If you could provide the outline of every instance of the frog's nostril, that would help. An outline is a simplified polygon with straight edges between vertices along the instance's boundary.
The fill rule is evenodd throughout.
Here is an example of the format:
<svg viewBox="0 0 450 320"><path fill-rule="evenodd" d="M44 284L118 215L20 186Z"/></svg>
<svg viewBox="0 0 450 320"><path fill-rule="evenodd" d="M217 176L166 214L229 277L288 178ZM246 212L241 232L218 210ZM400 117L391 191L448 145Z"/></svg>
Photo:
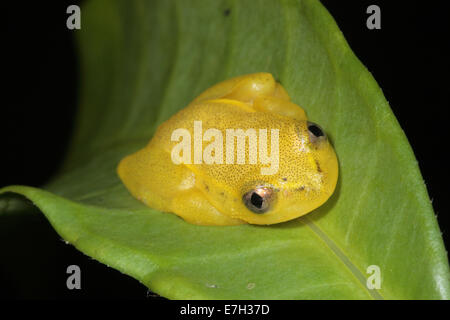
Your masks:
<svg viewBox="0 0 450 320"><path fill-rule="evenodd" d="M274 193L272 189L267 187L256 187L256 188L246 193L243 197L243 201L247 208L251 211L258 214L264 213L268 211L274 198Z"/></svg>

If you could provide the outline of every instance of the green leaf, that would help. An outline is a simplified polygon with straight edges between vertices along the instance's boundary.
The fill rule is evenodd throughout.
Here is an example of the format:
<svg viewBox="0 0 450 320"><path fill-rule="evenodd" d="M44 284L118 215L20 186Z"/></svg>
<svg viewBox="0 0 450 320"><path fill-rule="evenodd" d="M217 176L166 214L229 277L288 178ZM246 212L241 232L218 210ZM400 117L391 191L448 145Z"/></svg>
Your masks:
<svg viewBox="0 0 450 320"><path fill-rule="evenodd" d="M13 185L0 190L2 212L14 210L9 201L11 193L18 193L29 199L42 211L59 234L84 253L139 280L157 293L167 298L289 299L449 299L450 281L447 257L438 226L417 163L405 136L374 79L353 54L331 16L317 0L290 1L118 1L88 1L82 9L82 28L79 32L79 45L82 62L82 93L76 133L64 169L53 182L42 189ZM325 205L300 219L272 226L207 227L190 225L174 215L153 210L131 197L116 175L115 168L122 157L144 146L160 123L185 106L197 95L210 86L229 77L254 72L270 72L284 85L294 102L304 107L310 119L321 124L330 135L340 161L340 176L336 192ZM367 269L371 265L379 266L381 273L381 290L369 290L366 285Z"/></svg>

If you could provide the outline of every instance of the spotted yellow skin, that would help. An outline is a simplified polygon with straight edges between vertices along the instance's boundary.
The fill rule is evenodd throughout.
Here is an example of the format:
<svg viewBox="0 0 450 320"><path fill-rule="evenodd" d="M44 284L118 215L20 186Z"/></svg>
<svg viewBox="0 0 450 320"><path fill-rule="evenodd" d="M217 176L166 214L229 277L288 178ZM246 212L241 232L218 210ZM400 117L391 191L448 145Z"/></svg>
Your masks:
<svg viewBox="0 0 450 320"><path fill-rule="evenodd" d="M302 108L291 102L286 90L268 73L256 73L233 78L215 85L204 92L186 107L159 126L154 136L145 148L122 159L117 170L119 176L132 195L143 202L148 206L161 211L174 213L190 223L201 225L235 225L247 223L265 225L278 223L296 218L309 212L323 204L334 192L338 176L338 161L333 148L327 139L318 143L312 143L308 135L307 118ZM209 128L215 128L224 132L228 128L255 129L279 129L279 168L277 173L270 175L261 175L260 164L211 164L175 164L171 158L171 150L179 142L171 140L172 132L179 128L185 128L193 135L193 122L202 120L203 133ZM257 214L249 210L243 202L243 195L255 186L269 186L275 190L276 199L267 213ZM203 141L203 149L209 144Z"/></svg>

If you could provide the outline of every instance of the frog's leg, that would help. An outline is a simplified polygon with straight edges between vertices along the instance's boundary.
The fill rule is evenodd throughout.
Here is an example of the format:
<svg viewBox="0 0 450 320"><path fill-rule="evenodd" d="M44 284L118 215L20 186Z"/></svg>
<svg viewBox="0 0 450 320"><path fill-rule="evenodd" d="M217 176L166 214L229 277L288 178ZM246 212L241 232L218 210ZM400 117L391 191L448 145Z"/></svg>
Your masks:
<svg viewBox="0 0 450 320"><path fill-rule="evenodd" d="M303 109L291 102L288 94L282 86L274 80L273 76L269 73L256 73L233 78L216 85L207 90L194 100L193 103L197 103L208 100L226 99L235 100L246 103L256 111L267 112L278 114L299 120L307 120L306 115Z"/></svg>
<svg viewBox="0 0 450 320"><path fill-rule="evenodd" d="M199 225L237 225L246 223L245 221L238 219L234 219L222 214L213 206L209 202L201 192L197 189L193 188L187 192L182 193L172 200L171 207L173 212L188 222Z"/></svg>
<svg viewBox="0 0 450 320"><path fill-rule="evenodd" d="M150 144L149 146L123 159L118 166L118 174L133 196L143 202L148 206L160 211L169 212L173 212L187 221L195 224L204 225L235 225L245 223L244 221L227 217L221 213L212 205L208 201L195 184L195 175L184 164L176 165L172 162L171 155L157 144Z"/></svg>
<svg viewBox="0 0 450 320"><path fill-rule="evenodd" d="M247 102L251 103L256 98L260 96L273 95L276 90L277 84L273 77L270 73L256 73L254 74L244 75L227 80L217 84L205 91L195 99L192 103L197 103L202 101L218 99L228 99L237 100L243 102ZM286 99L289 99L288 95Z"/></svg>
<svg viewBox="0 0 450 320"><path fill-rule="evenodd" d="M253 104L253 108L258 111L264 112L268 112L284 116L298 120L307 120L305 112L302 108L295 104L289 101L272 96L266 96L255 99Z"/></svg>

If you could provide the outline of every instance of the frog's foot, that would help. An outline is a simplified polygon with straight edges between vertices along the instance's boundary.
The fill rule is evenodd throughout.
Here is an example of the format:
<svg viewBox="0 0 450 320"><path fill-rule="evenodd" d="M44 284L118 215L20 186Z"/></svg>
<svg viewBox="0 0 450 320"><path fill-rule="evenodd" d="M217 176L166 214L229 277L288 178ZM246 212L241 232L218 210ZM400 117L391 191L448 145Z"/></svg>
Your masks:
<svg viewBox="0 0 450 320"><path fill-rule="evenodd" d="M195 99L193 102L195 104L209 100L225 99L228 101L234 101L242 103L248 106L251 110L263 112L268 112L285 116L299 120L306 120L306 116L304 110L294 103L290 102L290 98L287 92L280 83L277 83L271 74L263 72L239 76L220 83L207 90Z"/></svg>
<svg viewBox="0 0 450 320"><path fill-rule="evenodd" d="M263 96L275 96L283 99L289 101L289 97L287 93L280 84L278 84L270 73L254 73L233 78L222 82L210 88L204 92L193 101L193 103L197 103L208 100L221 99L229 99L249 103L251 104L256 98Z"/></svg>
<svg viewBox="0 0 450 320"><path fill-rule="evenodd" d="M267 112L284 116L298 120L307 120L306 114L302 108L295 104L289 101L273 96L266 96L255 99L253 103L253 108L257 111L263 112Z"/></svg>
<svg viewBox="0 0 450 320"><path fill-rule="evenodd" d="M186 221L193 224L200 225L219 225L223 226L230 225L237 225L246 223L245 221L238 219L231 218L219 212L215 207L211 205L201 192L197 190L190 190L190 191L180 195L173 199L171 203L171 210Z"/></svg>

